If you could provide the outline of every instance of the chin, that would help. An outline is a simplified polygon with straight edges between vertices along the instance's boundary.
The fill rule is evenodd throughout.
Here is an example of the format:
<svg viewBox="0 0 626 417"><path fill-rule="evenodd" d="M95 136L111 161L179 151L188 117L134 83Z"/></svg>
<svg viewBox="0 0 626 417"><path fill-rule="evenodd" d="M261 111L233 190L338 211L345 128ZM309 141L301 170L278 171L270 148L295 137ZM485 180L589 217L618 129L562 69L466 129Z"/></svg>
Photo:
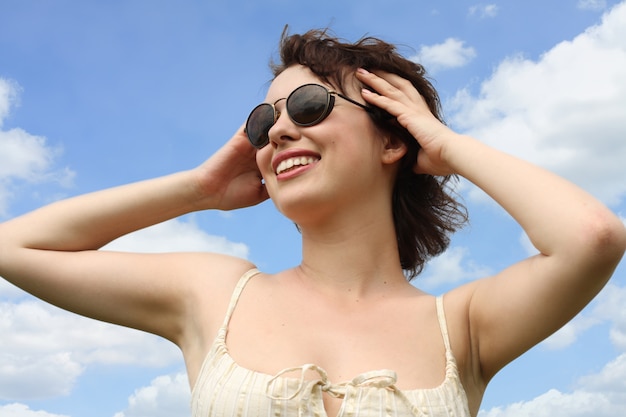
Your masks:
<svg viewBox="0 0 626 417"><path fill-rule="evenodd" d="M281 214L295 223L299 225L323 220L324 214L335 207L328 207L325 211L323 206L329 206L328 201L334 201L331 199L322 199L304 198L304 196L300 195L295 198L287 198L283 195L281 199L277 200L273 200L276 207Z"/></svg>

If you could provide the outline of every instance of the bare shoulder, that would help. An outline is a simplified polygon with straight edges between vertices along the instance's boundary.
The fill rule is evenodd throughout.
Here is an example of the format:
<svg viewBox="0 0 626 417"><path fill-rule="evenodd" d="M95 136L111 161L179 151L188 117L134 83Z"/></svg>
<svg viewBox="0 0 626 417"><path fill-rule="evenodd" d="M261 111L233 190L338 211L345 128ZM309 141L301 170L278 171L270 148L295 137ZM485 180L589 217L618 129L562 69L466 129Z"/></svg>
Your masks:
<svg viewBox="0 0 626 417"><path fill-rule="evenodd" d="M217 291L225 290L230 292L244 273L255 268L254 264L248 260L223 254L208 253L187 254L196 258L194 262L190 264L189 275L194 280L194 284Z"/></svg>
<svg viewBox="0 0 626 417"><path fill-rule="evenodd" d="M207 253L201 254L187 254L188 257L195 257L185 268L188 276L184 277L190 281L187 287L187 296L194 307L195 311L191 312L191 319L202 321L208 320L213 324L218 323L225 313L232 294L240 278L247 272L255 268L254 264L247 260L226 255Z"/></svg>

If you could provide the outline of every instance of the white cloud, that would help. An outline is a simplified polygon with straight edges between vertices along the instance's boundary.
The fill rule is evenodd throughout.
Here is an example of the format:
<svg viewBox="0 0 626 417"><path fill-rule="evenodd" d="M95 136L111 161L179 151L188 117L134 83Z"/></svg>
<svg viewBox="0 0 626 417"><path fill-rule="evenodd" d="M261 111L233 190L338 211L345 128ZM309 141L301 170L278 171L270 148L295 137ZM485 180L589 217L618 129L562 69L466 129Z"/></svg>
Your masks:
<svg viewBox="0 0 626 417"><path fill-rule="evenodd" d="M414 283L420 288L430 289L471 280L484 277L491 274L489 268L478 265L471 260L467 259L469 253L469 249L464 247L453 247L434 259L430 260L422 276L418 277Z"/></svg>
<svg viewBox="0 0 626 417"><path fill-rule="evenodd" d="M31 135L21 129L13 129L8 131L1 131L0 136L0 178L14 177L33 181L38 179L43 172L49 167L57 152L53 149L46 146L46 138Z"/></svg>
<svg viewBox="0 0 626 417"><path fill-rule="evenodd" d="M482 410L477 416L482 417L597 417L614 417L618 415L617 411L621 409L621 405L613 407L601 393L592 393L580 391L570 394L563 393L554 389L527 402L520 402L509 405L503 408L497 407L491 409L487 411Z"/></svg>
<svg viewBox="0 0 626 417"><path fill-rule="evenodd" d="M581 378L577 384L582 389L594 392L602 392L605 397L607 397L612 404L621 406L620 410L626 410L626 353L619 356L614 360L605 365L599 373L586 376Z"/></svg>
<svg viewBox="0 0 626 417"><path fill-rule="evenodd" d="M609 333L610 339L614 346L622 352L626 352L626 309L623 308L626 304L626 287L621 287L613 283L609 283L592 302L590 306L559 330L543 342L543 345L549 349L561 349L571 345L579 338L582 333L594 326L608 322L612 325Z"/></svg>
<svg viewBox="0 0 626 417"><path fill-rule="evenodd" d="M590 317L583 315L579 315L573 320L564 325L564 326L541 343L542 345L549 349L554 350L563 349L572 345L579 337L583 332L602 322L594 317Z"/></svg>
<svg viewBox="0 0 626 417"><path fill-rule="evenodd" d="M0 394L0 398L16 400L53 397L68 394L88 364L123 365L157 367L181 363L180 351L170 342L149 334L80 317L35 300L28 300L17 304L0 303Z"/></svg>
<svg viewBox="0 0 626 417"><path fill-rule="evenodd" d="M606 0L579 0L576 7L582 10L589 10L596 11L603 10L606 8L607 4L606 5Z"/></svg>
<svg viewBox="0 0 626 417"><path fill-rule="evenodd" d="M128 400L128 408L121 412L116 413L113 417L161 417L182 416L191 414L190 405L190 389L186 375L182 373L172 375L161 376L153 380L149 386L138 389Z"/></svg>
<svg viewBox="0 0 626 417"><path fill-rule="evenodd" d="M475 96L467 90L459 91L451 104L452 124L458 129L479 138L489 144L548 168L574 181L610 204L616 204L626 193L626 127L624 114L626 104L626 3L622 3L604 16L601 24L591 28L571 41L560 43L535 61L518 56L508 58L499 65L491 77L482 83L479 94Z"/></svg>
<svg viewBox="0 0 626 417"><path fill-rule="evenodd" d="M14 128L9 130L0 130L0 216L4 213L12 196L15 181L25 181L30 183L51 182L56 182L64 186L71 184L74 174L70 169L53 169L54 160L60 155L60 149L48 145L45 137L32 135L20 128ZM0 127L2 127L5 119L9 114L12 106L16 103L19 91L19 87L16 83L0 78Z"/></svg>
<svg viewBox="0 0 626 417"><path fill-rule="evenodd" d="M141 252L147 253L193 251L222 253L243 258L247 258L249 251L247 245L230 241L223 237L210 235L198 228L196 224L178 219L173 219L124 236L112 242L103 248L107 250Z"/></svg>
<svg viewBox="0 0 626 417"><path fill-rule="evenodd" d="M495 407L489 410L480 410L478 417L609 417L622 416L626 407L626 354L622 354L613 361L609 363L597 374L587 376L579 380L577 389L570 393L564 393L553 389L529 401L519 402L503 407Z"/></svg>
<svg viewBox="0 0 626 417"><path fill-rule="evenodd" d="M69 417L65 415L54 414L43 411L38 411L32 410L27 406L23 404L15 403L11 403L13 404L0 405L0 416L5 417Z"/></svg>
<svg viewBox="0 0 626 417"><path fill-rule="evenodd" d="M42 398L68 395L71 391L77 378L83 371L83 367L71 358L70 352L52 353L44 355L26 355L19 352L7 352L4 348L0 356L0 398L12 400L20 400L36 398Z"/></svg>
<svg viewBox="0 0 626 417"><path fill-rule="evenodd" d="M498 6L495 4L479 4L469 7L469 16L477 16L481 18L492 18L497 16L498 10Z"/></svg>
<svg viewBox="0 0 626 417"><path fill-rule="evenodd" d="M593 316L599 320L611 322L610 339L614 346L623 352L626 352L626 309L623 307L626 306L626 287L621 287L610 282L602 291L594 304Z"/></svg>
<svg viewBox="0 0 626 417"><path fill-rule="evenodd" d="M474 48L465 45L464 41L453 38L448 38L442 43L429 46L422 46L417 54L410 59L423 65L430 74L435 73L441 70L452 68L456 68L464 66L477 56Z"/></svg>
<svg viewBox="0 0 626 417"><path fill-rule="evenodd" d="M0 300L4 300L17 299L23 298L25 294L23 290L22 290L5 280L0 276Z"/></svg>

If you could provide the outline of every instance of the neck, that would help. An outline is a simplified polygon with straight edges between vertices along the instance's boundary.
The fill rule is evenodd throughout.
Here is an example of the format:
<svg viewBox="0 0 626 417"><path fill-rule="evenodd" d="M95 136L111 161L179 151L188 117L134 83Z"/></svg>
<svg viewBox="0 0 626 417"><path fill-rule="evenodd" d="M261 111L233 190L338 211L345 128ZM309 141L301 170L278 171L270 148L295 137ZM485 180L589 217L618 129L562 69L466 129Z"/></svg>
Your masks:
<svg viewBox="0 0 626 417"><path fill-rule="evenodd" d="M382 217L379 212L372 216L360 216L351 214L350 218L314 227L302 227L303 245L303 254L302 263L299 268L299 273L323 291L333 293L337 295L361 298L380 293L407 284L400 265L396 236L391 214Z"/></svg>

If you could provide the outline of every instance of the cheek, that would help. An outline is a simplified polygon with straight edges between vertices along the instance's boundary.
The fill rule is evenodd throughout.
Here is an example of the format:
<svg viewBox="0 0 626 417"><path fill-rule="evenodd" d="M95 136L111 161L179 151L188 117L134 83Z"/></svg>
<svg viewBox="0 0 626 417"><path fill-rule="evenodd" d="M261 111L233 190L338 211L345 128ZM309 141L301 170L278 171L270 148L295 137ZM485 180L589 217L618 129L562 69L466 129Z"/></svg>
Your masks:
<svg viewBox="0 0 626 417"><path fill-rule="evenodd" d="M269 150L269 145L268 145L261 149L256 152L256 162L259 170L264 179L267 179L267 177L271 172L271 153Z"/></svg>

